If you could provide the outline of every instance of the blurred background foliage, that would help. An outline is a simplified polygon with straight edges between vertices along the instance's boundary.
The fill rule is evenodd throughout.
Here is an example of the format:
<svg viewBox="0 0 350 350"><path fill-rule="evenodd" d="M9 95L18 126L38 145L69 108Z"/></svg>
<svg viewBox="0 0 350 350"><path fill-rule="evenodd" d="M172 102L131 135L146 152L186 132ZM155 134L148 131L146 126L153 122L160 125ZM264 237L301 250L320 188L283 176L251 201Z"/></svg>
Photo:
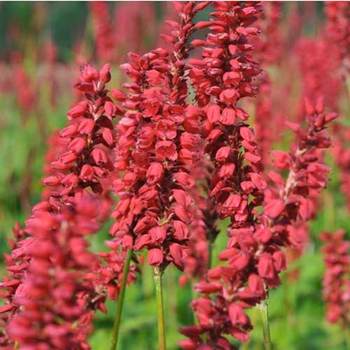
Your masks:
<svg viewBox="0 0 350 350"><path fill-rule="evenodd" d="M55 2L0 2L0 235L0 271L3 275L3 254L8 250L7 239L11 238L11 229L16 221L23 223L32 205L39 201L42 188L41 183L48 137L56 129L64 125L66 112L76 97L72 87L78 74L81 61L76 45L83 45L86 60L101 64L95 52L95 37L89 4L85 2ZM272 292L269 302L271 332L275 350L346 350L346 334L337 326L331 326L324 321L324 306L322 302L322 281L323 265L318 236L321 231L343 228L350 232L350 220L339 186L338 172L330 156L328 162L332 168L329 186L323 196L324 204L311 226L311 241L303 256L292 264L283 276L283 285ZM127 289L122 326L122 337L120 349L156 349L156 311L152 273L149 267L143 266L143 277ZM176 349L179 338L178 327L194 322L189 306L193 293L191 286L178 287L179 272L169 268L165 275L165 307L169 350ZM298 35L315 36L323 22L323 2L310 3L286 3L283 9L285 17L293 11L301 18L302 28ZM99 314L95 320L96 330L91 339L92 349L106 349L110 336L115 304L109 302L107 315ZM158 37L164 16L169 13L169 4L153 2L148 4L153 12L154 22L146 25L155 28L151 41L146 38L147 33L141 38L143 50L158 44ZM262 332L261 321L256 310L251 311L254 327L251 341L241 349L262 350ZM278 90L289 78L280 67L272 67L273 87ZM92 250L104 250L103 242L108 235L108 223L104 230L92 239ZM118 3L108 3L112 25L118 20L118 7L136 6L128 2ZM115 86L121 82L118 65L125 59L125 50L120 57L112 63L114 78L111 86ZM300 84L296 73L291 83L293 92L288 105L298 100ZM53 43L56 53L52 61L43 50L48 42ZM214 255L225 246L225 237L221 235L215 245ZM349 113L348 103L341 104L341 112L345 115ZM278 146L288 148L287 137ZM130 29L127 25L119 35L124 36ZM130 20L129 26L137 25ZM222 223L223 231L226 223Z"/></svg>

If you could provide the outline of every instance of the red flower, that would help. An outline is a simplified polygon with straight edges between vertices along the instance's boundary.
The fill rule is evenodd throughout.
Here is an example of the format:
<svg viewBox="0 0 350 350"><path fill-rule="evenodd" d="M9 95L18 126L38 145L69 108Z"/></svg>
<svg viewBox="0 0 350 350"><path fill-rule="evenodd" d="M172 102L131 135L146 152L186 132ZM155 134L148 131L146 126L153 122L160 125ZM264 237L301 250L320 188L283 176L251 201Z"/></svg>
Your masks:
<svg viewBox="0 0 350 350"><path fill-rule="evenodd" d="M110 11L108 2L98 1L92 1L89 5L91 15L93 20L96 49L97 57L101 62L111 61L115 56L117 50L116 47L116 42L113 35L113 30L110 18Z"/></svg>
<svg viewBox="0 0 350 350"><path fill-rule="evenodd" d="M163 254L161 249L155 248L154 249L150 249L148 256L148 261L150 265L155 266L160 266L163 261Z"/></svg>
<svg viewBox="0 0 350 350"><path fill-rule="evenodd" d="M176 146L173 142L169 141L158 141L156 145L156 155L159 160L163 161L168 159L169 160L175 161L176 160L178 155L177 156Z"/></svg>
<svg viewBox="0 0 350 350"><path fill-rule="evenodd" d="M349 27L350 17L350 5L346 2L328 2L326 5L327 27L327 36L333 52L332 59L336 58L343 65L342 69L349 70L349 66L348 62L350 49L350 31Z"/></svg>
<svg viewBox="0 0 350 350"><path fill-rule="evenodd" d="M284 209L285 205L283 201L279 199L270 199L268 203L265 207L265 214L271 218L274 219L280 215Z"/></svg>

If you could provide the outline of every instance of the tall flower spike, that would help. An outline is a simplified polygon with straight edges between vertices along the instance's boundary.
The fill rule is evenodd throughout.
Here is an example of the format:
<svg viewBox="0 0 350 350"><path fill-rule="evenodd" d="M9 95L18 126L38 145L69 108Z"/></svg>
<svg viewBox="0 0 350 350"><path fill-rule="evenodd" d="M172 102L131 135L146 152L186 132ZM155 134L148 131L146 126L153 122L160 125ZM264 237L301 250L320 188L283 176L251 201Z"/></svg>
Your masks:
<svg viewBox="0 0 350 350"><path fill-rule="evenodd" d="M52 40L49 39L44 43L42 55L45 62L45 76L43 77L49 85L49 96L48 98L50 102L52 109L55 109L57 106L57 99L59 95L58 91L60 87L58 81L56 73L57 61L57 48Z"/></svg>
<svg viewBox="0 0 350 350"><path fill-rule="evenodd" d="M261 170L260 158L253 140L254 136L244 123L248 116L237 104L240 99L246 96L253 96L256 91L256 86L252 82L260 72L257 63L253 61L250 55L251 48L250 39L257 34L256 28L250 26L254 21L259 10L260 4L241 4L237 2L214 3L213 21L199 22L196 26L209 28L211 32L204 41L193 40L193 45L203 47L202 60L196 59L191 59L192 67L190 74L191 80L196 92L196 100L206 114L204 127L206 140L206 150L213 165L209 195L212 199L214 207L221 218L230 217L238 223L245 221L247 210L247 200L239 194L246 191L241 188L236 174L240 173L250 181L249 173ZM239 150L241 146L248 151L245 160ZM251 163L251 167L242 165L245 162ZM254 192L255 185L251 185L250 191Z"/></svg>
<svg viewBox="0 0 350 350"><path fill-rule="evenodd" d="M283 4L279 2L263 2L262 5L263 9L263 13L258 22L259 28L261 30L261 34L258 41L256 43L256 48L261 61L265 64L275 64L279 62L283 53L283 44L284 46L281 24L282 16Z"/></svg>
<svg viewBox="0 0 350 350"><path fill-rule="evenodd" d="M286 181L278 172L270 172L269 176L272 184L265 189L263 210L262 214L254 213L253 224L249 227L237 229L231 229L228 247L219 256L221 260L226 260L228 265L210 269L205 279L197 285L196 289L201 292L202 296L193 302L193 308L198 320L199 325L186 328L182 332L191 338L182 342L182 349L199 349L201 345L206 344L209 349L216 349L218 343L222 349L235 349L224 336L231 335L241 341L247 340L251 324L249 319L244 309L252 307L265 299L268 294L269 288L277 287L280 283L279 274L286 266L285 256L283 252L283 247L298 244L299 239L296 228L301 224L307 222L313 215L311 194L319 191L326 185L328 170L320 156L320 150L330 147L330 141L325 129L326 125L335 118L336 114L324 114L321 104L314 108L309 105L307 109L309 113L307 120L309 124L307 130L302 130L293 124L290 125L297 134L298 143L294 150L289 153L279 152L275 154L277 167L282 170L290 169Z"/></svg>
<svg viewBox="0 0 350 350"><path fill-rule="evenodd" d="M350 321L350 254L349 250L350 246L350 242L345 239L345 233L342 229L332 233L325 232L320 236L324 244L322 251L324 256L325 267L325 271L323 279L323 297L326 304L326 317L329 323L337 323L346 329L349 327Z"/></svg>
<svg viewBox="0 0 350 350"><path fill-rule="evenodd" d="M23 118L23 122L26 122L26 119L30 113L34 111L38 103L38 99L35 87L34 81L32 81L30 77L25 70L23 64L20 59L18 60L13 60L13 77L12 81L17 103L20 108L21 112L21 117Z"/></svg>
<svg viewBox="0 0 350 350"><path fill-rule="evenodd" d="M89 252L85 236L96 231L101 223L108 217L110 205L107 193L109 186L109 177L112 170L112 150L115 144L112 120L115 116L117 109L107 95L106 83L110 80L110 67L106 64L99 72L90 66L83 67L77 89L85 94L85 98L68 112L69 125L60 132L60 143L62 147L46 171L49 175L43 180L47 189L44 194L42 202L33 208L32 215L27 221L26 226L8 260L8 269L9 275L1 285L5 292L7 308L2 308L1 317L7 323L6 332L10 339L5 336L3 343L13 344L16 340L21 347L30 346L36 342L43 344L49 349L86 348L86 337L91 326L92 310L96 307L103 308L104 295L99 295L95 289L96 277L90 271L97 271L99 266L98 258ZM57 297L62 300L56 302ZM43 317L49 317L46 321ZM78 297L74 298L76 292Z"/></svg>
<svg viewBox="0 0 350 350"><path fill-rule="evenodd" d="M93 193L102 193L108 186L109 176L113 169L112 160L112 150L115 144L115 139L112 120L116 117L117 109L107 94L106 84L110 79L110 67L106 64L99 72L87 64L82 68L80 80L76 85L77 90L84 94L86 97L69 110L68 115L69 125L59 132L60 136L59 142L60 146L64 151L58 154L56 160L51 163L51 170L48 166L47 172L51 174L43 180L44 184L51 189L50 198L54 203L56 198L61 201L70 196L87 188L91 189Z"/></svg>
<svg viewBox="0 0 350 350"><path fill-rule="evenodd" d="M157 28L156 8L154 2L119 2L115 8L113 18L113 36L117 49L118 61L124 61L127 52L137 52L142 53L153 46Z"/></svg>
<svg viewBox="0 0 350 350"><path fill-rule="evenodd" d="M113 29L111 21L110 16L109 2L103 1L93 1L89 3L90 14L92 18L94 30L96 55L100 62L112 61L115 57L116 51L116 42L113 33Z"/></svg>
<svg viewBox="0 0 350 350"><path fill-rule="evenodd" d="M255 106L254 125L256 132L258 145L261 151L262 160L265 167L269 162L269 157L273 143L277 141L280 136L283 122L279 113L274 109L275 105L272 83L267 68L278 65L281 60L283 49L283 45L281 31L282 3L278 2L263 2L263 14L257 24L260 27L261 33L254 43L256 47L256 53L263 70L259 78L259 93L257 96Z"/></svg>
<svg viewBox="0 0 350 350"><path fill-rule="evenodd" d="M130 91L125 95L119 91L114 91L114 96L122 102L122 108L126 110L118 125L118 143L116 149L116 166L122 177L114 182L115 192L121 197L113 214L116 220L110 232L115 236L114 243L116 247L121 245L137 251L147 247L149 265L165 268L170 262L183 270L191 222L195 214L195 200L193 194L195 181L190 170L200 157L200 128L197 122L200 112L197 108L187 108L186 102L187 92L185 59L188 54L188 39L195 29L192 18L206 3L180 3L176 5L180 16L180 23L171 22L172 31L168 39L172 46L172 50L156 49L142 56L129 54L129 63L123 66L132 82L124 85Z"/></svg>
<svg viewBox="0 0 350 350"><path fill-rule="evenodd" d="M254 208L262 204L263 192L266 185L261 173L262 169L261 160L253 132L246 123L248 114L236 104L245 96L253 96L256 91L254 80L260 72L259 66L250 55L252 48L251 41L257 34L257 29L251 26L260 10L260 3L219 2L214 4L213 20L199 25L208 27L210 31L205 41L200 44L204 47L202 53L202 60L192 59L193 68L190 73L196 92L197 103L205 110L207 117L205 126L206 136L206 150L213 164L213 171L209 193L220 219L231 218L229 236L236 232L249 252L250 243L249 239L243 242L243 236L249 237L254 230ZM230 239L228 249L219 256L224 260L229 258L229 266L212 268L195 288L198 292L203 293L203 297L194 300L192 305L200 325L186 328L182 331L191 338L182 342L181 346L185 349L196 349L205 345L211 349L217 348L228 349L233 348L223 334L231 334L242 340L246 337L245 332L250 329L250 320L244 315L242 307L238 304L230 308L231 323L226 308L226 298L230 299L231 292L239 282L240 272L249 264L249 254L234 248ZM209 294L216 295L215 301L210 299ZM201 339L203 332L207 340ZM231 279L237 273L235 281ZM228 286L226 291L223 285Z"/></svg>
<svg viewBox="0 0 350 350"><path fill-rule="evenodd" d="M341 1L337 1L335 2L327 2L325 7L326 11L327 21L327 33L328 39L330 43L333 47L333 51L334 55L341 65L342 67L343 75L345 76L349 73L350 69L350 3Z"/></svg>
<svg viewBox="0 0 350 350"><path fill-rule="evenodd" d="M339 62L328 54L332 48L332 43L322 38L313 39L307 38L302 38L297 42L296 49L296 55L298 59L299 68L301 73L302 87L302 94L303 98L307 98L313 102L314 104L319 96L323 96L325 101L325 105L335 111L338 110L339 100L342 86L341 77L339 73ZM301 99L300 113L299 117L303 117L305 113L303 109L304 105L303 101ZM313 55L308 54L312 51Z"/></svg>
<svg viewBox="0 0 350 350"><path fill-rule="evenodd" d="M333 153L336 164L340 171L340 188L345 199L348 211L350 211L350 156L350 129L348 126L341 124L337 124L334 129L335 143L334 141Z"/></svg>

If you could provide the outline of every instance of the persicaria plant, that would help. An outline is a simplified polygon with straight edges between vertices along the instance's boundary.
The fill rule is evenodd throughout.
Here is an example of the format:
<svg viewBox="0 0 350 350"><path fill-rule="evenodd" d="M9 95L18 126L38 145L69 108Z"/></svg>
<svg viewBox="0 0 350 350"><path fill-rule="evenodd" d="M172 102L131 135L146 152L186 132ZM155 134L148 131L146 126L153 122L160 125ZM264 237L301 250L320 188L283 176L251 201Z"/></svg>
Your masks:
<svg viewBox="0 0 350 350"><path fill-rule="evenodd" d="M145 52L130 52L120 68L125 74L117 87L112 75L114 67L105 61L98 69L87 63L80 66L80 76L75 85L74 105L67 112L66 126L51 135L44 165L43 187L39 203L35 204L23 225L15 223L9 253L5 255L6 273L0 284L0 348L31 350L90 350L89 339L94 332L94 318L97 312L107 312L111 304L116 304L110 342L110 350L117 348L123 326L122 312L132 307L125 298L130 284L142 281L145 271L152 270L154 280L159 350L167 349L167 325L165 313L163 277L170 271L177 270L178 283L171 287L192 289L187 312L193 320L179 326L179 348L186 350L232 350L249 341L256 322L252 314L255 309L261 314L263 331L259 348L271 350L274 342L269 329L268 300L273 291L286 281L284 271L302 256L311 238L311 223L324 204L322 191L332 170L327 164L328 150L335 139L332 155L341 173L341 188L348 200L350 157L347 145L349 131L340 123L333 125L342 110L337 107L347 82L349 51L346 34L350 24L348 4L327 5L327 19L322 40L304 38L296 43L282 30L283 4L242 1L215 2L174 2L170 18L164 23L168 29L159 35L159 47ZM323 281L327 320L348 328L350 320L350 265L349 244L342 229L320 235L326 270ZM114 32L106 3L91 3L97 57L100 61L120 59L118 44L128 45ZM274 71L282 63L302 72L302 92L289 116L280 104L282 91L288 91ZM16 85L21 108L34 110L36 90L19 86L29 80L19 65L20 78ZM291 44L298 63L289 61L284 50ZM93 246L91 237L102 235L104 248ZM335 51L331 69L325 57L326 53ZM318 56L310 59L306 52L310 47ZM110 230L107 238L100 233L107 225ZM333 38L339 38L342 48L335 47ZM143 17L134 7L132 17ZM30 98L22 95L30 90Z"/></svg>

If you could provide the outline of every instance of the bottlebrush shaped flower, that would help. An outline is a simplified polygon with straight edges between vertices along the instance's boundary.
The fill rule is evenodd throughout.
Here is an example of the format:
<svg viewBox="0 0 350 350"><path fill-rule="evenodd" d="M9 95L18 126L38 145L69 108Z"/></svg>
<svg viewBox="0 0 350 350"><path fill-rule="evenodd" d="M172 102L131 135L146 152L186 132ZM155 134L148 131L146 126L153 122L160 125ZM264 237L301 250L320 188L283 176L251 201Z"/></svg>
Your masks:
<svg viewBox="0 0 350 350"><path fill-rule="evenodd" d="M106 84L110 79L110 68L106 64L99 72L90 66L83 66L77 89L84 93L85 98L68 111L69 125L60 132L60 147L55 159L46 169L49 175L43 180L47 189L42 202L34 207L31 216L27 221L24 230L16 230L18 239L7 261L8 276L1 284L7 302L1 310L1 317L7 324L2 342L9 346L16 342L21 348L30 347L39 344L44 349L62 349L87 348L86 338L90 330L93 312L97 307L103 309L104 295L95 289L100 282L98 273L100 267L98 257L89 252L86 236L95 232L108 215L110 206L105 193L109 186L109 177L112 170L112 152L115 142L112 120L116 115L117 109L107 94Z"/></svg>

